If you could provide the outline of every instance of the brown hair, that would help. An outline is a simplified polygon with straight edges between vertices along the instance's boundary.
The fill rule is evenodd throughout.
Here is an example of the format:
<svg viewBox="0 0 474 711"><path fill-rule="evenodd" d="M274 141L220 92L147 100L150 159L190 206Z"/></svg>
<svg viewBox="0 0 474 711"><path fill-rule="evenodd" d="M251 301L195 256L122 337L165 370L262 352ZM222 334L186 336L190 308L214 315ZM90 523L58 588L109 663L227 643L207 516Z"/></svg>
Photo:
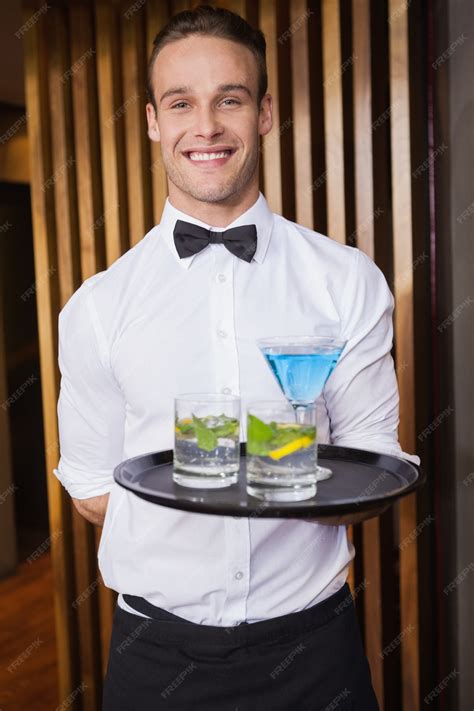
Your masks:
<svg viewBox="0 0 474 711"><path fill-rule="evenodd" d="M155 60L162 48L166 45L192 35L198 35L211 36L234 41L243 45L252 51L257 61L259 75L258 80L258 95L257 99L259 105L267 90L266 43L262 30L252 28L248 22L238 15L226 9L212 7L208 5L201 5L193 10L184 11L174 15L155 37L153 44L153 48L148 65L146 88L149 102L157 109L152 86L152 73Z"/></svg>

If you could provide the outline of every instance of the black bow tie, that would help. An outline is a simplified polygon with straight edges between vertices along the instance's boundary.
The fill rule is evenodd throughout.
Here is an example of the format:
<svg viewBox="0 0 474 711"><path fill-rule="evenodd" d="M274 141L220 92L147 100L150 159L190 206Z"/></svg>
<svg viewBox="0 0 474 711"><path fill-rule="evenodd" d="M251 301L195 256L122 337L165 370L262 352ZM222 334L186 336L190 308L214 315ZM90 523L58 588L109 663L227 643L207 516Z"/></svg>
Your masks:
<svg viewBox="0 0 474 711"><path fill-rule="evenodd" d="M188 257L201 251L210 244L223 244L234 255L250 263L257 249L257 232L254 224L240 226L219 232L215 232L189 222L177 220L173 233L175 245L180 258Z"/></svg>

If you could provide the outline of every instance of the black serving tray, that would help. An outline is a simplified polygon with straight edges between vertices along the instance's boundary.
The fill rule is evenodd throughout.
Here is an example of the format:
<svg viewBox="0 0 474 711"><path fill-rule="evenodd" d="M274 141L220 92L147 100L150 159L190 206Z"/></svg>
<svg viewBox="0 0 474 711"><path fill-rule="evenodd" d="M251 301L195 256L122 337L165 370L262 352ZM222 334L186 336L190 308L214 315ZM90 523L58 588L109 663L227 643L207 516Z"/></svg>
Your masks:
<svg viewBox="0 0 474 711"><path fill-rule="evenodd" d="M321 466L329 466L335 475L326 481L318 482L316 496L304 501L283 503L263 501L247 494L246 487L246 470L245 443L242 443L239 482L227 488L210 490L183 487L173 481L173 451L152 452L130 458L117 466L114 471L115 481L141 498L163 506L205 514L271 518L278 517L296 518L341 516L357 512L368 513L389 505L411 492L423 483L425 477L417 466L401 458L363 450L327 445L318 445L318 461Z"/></svg>

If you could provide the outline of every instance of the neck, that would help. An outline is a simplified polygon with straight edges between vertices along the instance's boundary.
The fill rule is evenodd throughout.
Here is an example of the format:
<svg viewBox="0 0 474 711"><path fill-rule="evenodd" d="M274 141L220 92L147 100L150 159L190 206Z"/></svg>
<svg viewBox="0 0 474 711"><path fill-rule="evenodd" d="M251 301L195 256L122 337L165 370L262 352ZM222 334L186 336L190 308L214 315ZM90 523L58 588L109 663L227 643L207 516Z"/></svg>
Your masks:
<svg viewBox="0 0 474 711"><path fill-rule="evenodd" d="M178 190L169 181L169 201L173 207L213 227L225 228L251 207L257 201L259 194L258 185L247 191L244 195L240 194L230 198L223 202L204 202L196 199Z"/></svg>

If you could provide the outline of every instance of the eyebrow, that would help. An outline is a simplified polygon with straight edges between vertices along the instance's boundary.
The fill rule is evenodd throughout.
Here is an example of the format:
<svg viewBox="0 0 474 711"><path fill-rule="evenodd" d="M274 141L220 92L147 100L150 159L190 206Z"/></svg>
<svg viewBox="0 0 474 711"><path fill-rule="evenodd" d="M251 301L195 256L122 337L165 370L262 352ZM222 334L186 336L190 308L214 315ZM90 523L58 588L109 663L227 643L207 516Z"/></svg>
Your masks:
<svg viewBox="0 0 474 711"><path fill-rule="evenodd" d="M225 93L235 91L241 91L247 94L251 99L252 95L249 88L243 84L237 83L221 84L216 90L220 93ZM168 90L161 96L160 100L160 104L167 98L171 96L187 94L192 92L191 88L187 86L182 86L178 87L173 87Z"/></svg>

